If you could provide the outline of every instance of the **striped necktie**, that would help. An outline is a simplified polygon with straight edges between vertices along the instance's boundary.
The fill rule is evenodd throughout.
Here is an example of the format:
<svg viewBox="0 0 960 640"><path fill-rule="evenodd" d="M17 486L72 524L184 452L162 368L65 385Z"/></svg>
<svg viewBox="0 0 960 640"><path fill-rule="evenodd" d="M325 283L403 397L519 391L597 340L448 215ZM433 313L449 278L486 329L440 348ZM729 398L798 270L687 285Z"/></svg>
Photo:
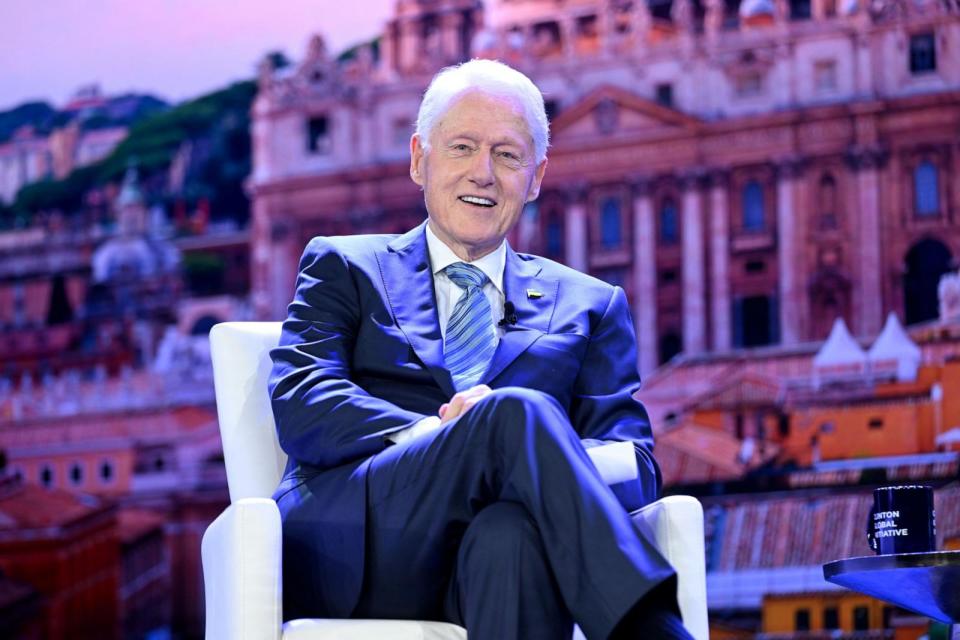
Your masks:
<svg viewBox="0 0 960 640"><path fill-rule="evenodd" d="M457 391L465 390L475 385L486 368L495 351L496 339L490 304L482 289L488 278L481 270L474 266L458 261L446 267L444 271L451 281L465 291L455 305L447 324L444 345L445 362Z"/></svg>

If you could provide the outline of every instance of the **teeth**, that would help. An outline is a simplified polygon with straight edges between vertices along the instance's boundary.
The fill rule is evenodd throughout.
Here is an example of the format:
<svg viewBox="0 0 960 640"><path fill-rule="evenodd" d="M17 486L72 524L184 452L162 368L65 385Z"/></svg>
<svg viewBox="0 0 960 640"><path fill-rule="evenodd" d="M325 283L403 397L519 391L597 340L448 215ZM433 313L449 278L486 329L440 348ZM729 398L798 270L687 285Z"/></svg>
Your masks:
<svg viewBox="0 0 960 640"><path fill-rule="evenodd" d="M494 206L495 202L489 199L485 198L470 196L461 196L459 199L465 202L482 206L488 206L486 207Z"/></svg>

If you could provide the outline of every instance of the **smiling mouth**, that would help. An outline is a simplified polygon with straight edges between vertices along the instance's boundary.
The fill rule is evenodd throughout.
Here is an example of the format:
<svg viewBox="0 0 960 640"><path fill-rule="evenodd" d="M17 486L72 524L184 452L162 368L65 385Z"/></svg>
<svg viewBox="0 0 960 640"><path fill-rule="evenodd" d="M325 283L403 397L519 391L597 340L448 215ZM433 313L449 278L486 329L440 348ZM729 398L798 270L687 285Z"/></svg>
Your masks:
<svg viewBox="0 0 960 640"><path fill-rule="evenodd" d="M488 198L473 196L460 196L458 199L463 202L476 206L487 208L495 206L496 202Z"/></svg>

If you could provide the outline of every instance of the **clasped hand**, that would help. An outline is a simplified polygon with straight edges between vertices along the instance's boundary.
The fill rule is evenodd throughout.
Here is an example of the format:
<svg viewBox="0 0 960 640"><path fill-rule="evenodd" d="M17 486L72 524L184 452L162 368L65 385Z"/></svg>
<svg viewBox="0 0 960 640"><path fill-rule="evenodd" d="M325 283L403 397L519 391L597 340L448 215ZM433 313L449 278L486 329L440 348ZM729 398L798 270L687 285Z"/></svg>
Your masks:
<svg viewBox="0 0 960 640"><path fill-rule="evenodd" d="M486 385L480 384L455 394L451 399L449 403L444 403L439 410L439 415L441 419L441 424L448 422L464 414L478 402L491 393L492 389Z"/></svg>

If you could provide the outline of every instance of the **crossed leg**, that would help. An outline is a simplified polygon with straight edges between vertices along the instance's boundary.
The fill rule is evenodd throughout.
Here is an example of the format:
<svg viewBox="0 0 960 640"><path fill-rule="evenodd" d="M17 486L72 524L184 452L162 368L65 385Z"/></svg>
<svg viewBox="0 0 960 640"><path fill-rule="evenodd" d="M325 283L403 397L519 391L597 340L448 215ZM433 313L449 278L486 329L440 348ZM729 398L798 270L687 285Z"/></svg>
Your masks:
<svg viewBox="0 0 960 640"><path fill-rule="evenodd" d="M433 434L391 447L374 457L368 471L367 539L363 589L354 616L362 617L440 619L465 624L472 638L568 638L571 616L590 638L607 638L647 594L662 582L673 583L673 570L638 529L596 472L561 406L547 395L525 389L507 388L494 391L465 414ZM517 602L513 609L503 604L510 598Z"/></svg>

